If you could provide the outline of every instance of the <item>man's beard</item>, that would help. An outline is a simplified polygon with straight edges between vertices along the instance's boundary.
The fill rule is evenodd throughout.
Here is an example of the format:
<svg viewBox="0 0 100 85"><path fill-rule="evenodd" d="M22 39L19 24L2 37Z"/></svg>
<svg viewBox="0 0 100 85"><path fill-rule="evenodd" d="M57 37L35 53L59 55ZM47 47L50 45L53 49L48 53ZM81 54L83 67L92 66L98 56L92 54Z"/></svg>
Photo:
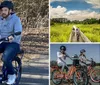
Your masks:
<svg viewBox="0 0 100 85"><path fill-rule="evenodd" d="M7 18L10 14L11 13L5 14L3 12L2 16L3 18Z"/></svg>

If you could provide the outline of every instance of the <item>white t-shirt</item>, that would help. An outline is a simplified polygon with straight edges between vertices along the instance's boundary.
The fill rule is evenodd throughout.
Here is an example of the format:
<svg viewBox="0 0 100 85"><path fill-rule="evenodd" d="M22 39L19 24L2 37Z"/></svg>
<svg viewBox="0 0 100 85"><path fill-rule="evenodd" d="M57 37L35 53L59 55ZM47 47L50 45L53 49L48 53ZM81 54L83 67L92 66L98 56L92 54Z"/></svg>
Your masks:
<svg viewBox="0 0 100 85"><path fill-rule="evenodd" d="M66 57L69 55L66 55L68 54L64 55L60 52L57 52L57 63L63 63L61 60L62 58L63 61L66 62ZM60 58L61 58L60 60L59 57Z"/></svg>

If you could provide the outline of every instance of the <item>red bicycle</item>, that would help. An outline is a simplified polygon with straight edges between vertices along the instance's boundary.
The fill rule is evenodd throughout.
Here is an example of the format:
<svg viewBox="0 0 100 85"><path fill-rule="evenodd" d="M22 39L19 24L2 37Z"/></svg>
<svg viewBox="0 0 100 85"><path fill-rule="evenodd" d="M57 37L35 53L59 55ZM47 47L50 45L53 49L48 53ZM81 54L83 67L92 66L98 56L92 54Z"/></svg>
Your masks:
<svg viewBox="0 0 100 85"><path fill-rule="evenodd" d="M97 67L96 69L96 63L91 57L91 60L88 60L91 62L89 66L84 67L83 69L83 71L85 67L86 68L85 71L87 71L88 76L92 81L96 83L100 83L100 67ZM87 64L83 62L86 66Z"/></svg>
<svg viewBox="0 0 100 85"><path fill-rule="evenodd" d="M88 78L87 73L83 70L81 70L79 63L76 62L80 60L75 59L74 61L73 59L73 65L71 65L69 70L66 74L66 72L62 72L61 68L57 66L52 66L51 69L52 67L51 72L52 70L51 75L51 79L53 83L57 85L62 83L63 80L66 80L67 81L72 79L75 85L87 85L88 83Z"/></svg>

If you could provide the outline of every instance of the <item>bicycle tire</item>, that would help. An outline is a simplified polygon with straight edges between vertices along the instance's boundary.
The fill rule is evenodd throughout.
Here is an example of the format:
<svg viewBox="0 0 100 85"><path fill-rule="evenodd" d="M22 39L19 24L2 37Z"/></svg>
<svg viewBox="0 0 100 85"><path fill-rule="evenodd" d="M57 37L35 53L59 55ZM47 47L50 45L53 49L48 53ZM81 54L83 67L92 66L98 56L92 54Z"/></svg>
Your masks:
<svg viewBox="0 0 100 85"><path fill-rule="evenodd" d="M54 80L54 75L57 71L60 72L59 70L54 70L51 75L51 79L54 84L58 85L62 83L62 79L57 80L59 81Z"/></svg>
<svg viewBox="0 0 100 85"><path fill-rule="evenodd" d="M76 70L76 72L74 72L74 74L73 74L73 81L75 85L88 85L88 76L86 72L82 70ZM77 77L76 76L77 74L76 73L79 73L79 76L81 76L82 78L80 78L81 79L83 78L83 80L79 80L79 82L76 81L76 79ZM85 81L84 80L85 80ZM83 81L83 82L82 82Z"/></svg>
<svg viewBox="0 0 100 85"><path fill-rule="evenodd" d="M14 70L17 72L19 73L17 73L16 74L17 77L14 84L10 84L13 85L19 85L20 79L21 79L22 69L21 59L18 57L17 57L12 61L16 63L17 63L18 66L15 65ZM8 85L7 83L6 85ZM14 66L14 65L13 64L13 66ZM18 70L18 68L19 68L19 69ZM18 71L19 71L20 72L18 72Z"/></svg>
<svg viewBox="0 0 100 85"><path fill-rule="evenodd" d="M90 77L92 81L96 83L100 83L100 69L95 69L94 71L91 72ZM97 73L99 73L99 79L96 78L98 77ZM94 78L94 75L97 75L97 76L95 76L95 78ZM96 74L95 73L96 73Z"/></svg>

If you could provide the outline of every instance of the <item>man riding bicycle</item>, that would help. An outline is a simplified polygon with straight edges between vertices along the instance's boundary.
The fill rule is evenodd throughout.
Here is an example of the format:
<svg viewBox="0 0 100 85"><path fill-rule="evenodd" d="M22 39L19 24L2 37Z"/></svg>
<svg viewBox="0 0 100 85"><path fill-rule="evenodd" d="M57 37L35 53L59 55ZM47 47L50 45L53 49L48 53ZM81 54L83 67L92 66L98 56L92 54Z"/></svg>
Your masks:
<svg viewBox="0 0 100 85"><path fill-rule="evenodd" d="M60 45L60 50L61 51L57 52L57 62L58 66L61 66L62 68L62 70L63 72L65 67L67 73L68 70L68 67L66 63L66 57L70 57L66 54L66 47L62 45L61 47Z"/></svg>
<svg viewBox="0 0 100 85"><path fill-rule="evenodd" d="M8 77L7 85L8 84L13 84L15 81L16 77L12 63L12 62L15 58L17 54L20 50L20 45L21 37L22 27L20 19L13 11L13 7L14 7L13 3L10 1L3 1L0 6L1 13L0 24L0 38L4 38L8 37L9 41L10 42L4 42L0 44L0 53L3 53L2 58L2 60L7 69ZM15 33L17 32L21 32L20 33L19 35L10 35Z"/></svg>

